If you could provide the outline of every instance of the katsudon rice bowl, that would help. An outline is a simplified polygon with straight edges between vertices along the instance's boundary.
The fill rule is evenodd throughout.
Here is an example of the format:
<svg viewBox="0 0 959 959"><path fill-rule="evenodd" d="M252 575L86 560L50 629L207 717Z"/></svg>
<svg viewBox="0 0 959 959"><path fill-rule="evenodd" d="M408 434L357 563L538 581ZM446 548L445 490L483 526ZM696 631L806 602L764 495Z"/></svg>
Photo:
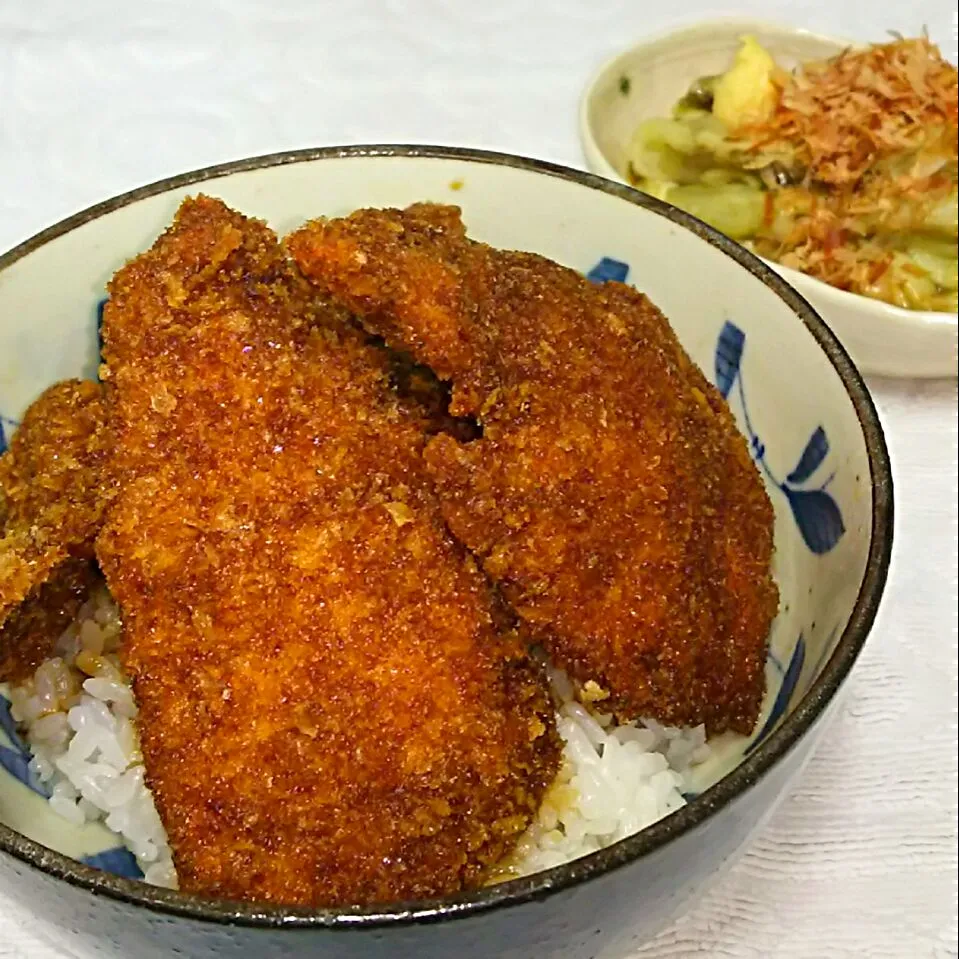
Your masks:
<svg viewBox="0 0 959 959"><path fill-rule="evenodd" d="M256 158L175 177L96 206L48 229L0 258L0 425L3 540L0 562L0 878L4 891L47 918L44 927L67 948L77 935L113 956L222 955L621 956L652 937L736 858L808 758L875 618L892 548L892 483L881 429L866 387L826 325L800 296L754 256L681 211L611 181L520 157L435 147L344 147ZM306 544L283 509L294 488L338 519ZM243 432L272 402L269 473ZM483 456L509 479L493 494L457 464ZM204 560L177 566L181 536L205 535ZM623 584L674 567L652 592L623 597ZM270 526L264 555L236 546L256 523ZM270 494L249 508L239 491L254 482ZM313 649L325 629L340 636L326 654ZM460 339L443 340L442 324L459 324ZM220 598L204 614L198 590Z"/></svg>

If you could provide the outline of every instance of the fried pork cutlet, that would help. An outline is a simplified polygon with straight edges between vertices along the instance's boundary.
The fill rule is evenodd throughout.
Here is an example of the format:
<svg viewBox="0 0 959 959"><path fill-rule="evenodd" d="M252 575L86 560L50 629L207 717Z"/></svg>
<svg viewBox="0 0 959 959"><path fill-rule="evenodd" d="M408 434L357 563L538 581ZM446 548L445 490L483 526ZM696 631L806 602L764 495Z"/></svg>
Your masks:
<svg viewBox="0 0 959 959"><path fill-rule="evenodd" d="M388 373L390 384L412 415L418 418L424 431L430 435L442 432L452 435L462 442L469 442L479 435L478 427L472 418L458 418L451 415L449 409L451 394L449 384L439 379L430 368L414 362L409 354L394 351L385 346L378 337L372 341L381 350Z"/></svg>
<svg viewBox="0 0 959 959"><path fill-rule="evenodd" d="M124 618L123 662L133 682L147 780L169 836L181 889L229 898L315 905L377 902L442 894L477 883L530 821L558 764L558 743L544 675L507 623L470 556L448 535L422 464L423 432L388 390L383 364L357 333L328 322L268 227L201 196L184 202L171 229L115 276L104 315L105 377L120 489L98 542L98 557Z"/></svg>
<svg viewBox="0 0 959 959"><path fill-rule="evenodd" d="M93 560L93 540L100 525L107 488L103 483L103 467L108 448L102 392L96 383L72 379L50 387L29 407L7 450L0 459L0 482L5 514L0 536L0 680L17 682L27 677L50 655L57 638L77 612L96 576Z"/></svg>
<svg viewBox="0 0 959 959"><path fill-rule="evenodd" d="M305 276L397 349L404 349L454 385L450 413L480 419L483 437L465 445L443 434L430 441L425 454L451 530L477 557L530 630L558 662L622 719L651 715L672 724L706 723L711 732L752 729L762 702L767 635L779 598L770 574L773 514L764 487L724 401L683 351L667 320L645 296L622 284L593 285L575 272L536 255L496 250L467 239L457 208L422 204L405 210L362 210L344 219L312 222L288 238L288 246Z"/></svg>

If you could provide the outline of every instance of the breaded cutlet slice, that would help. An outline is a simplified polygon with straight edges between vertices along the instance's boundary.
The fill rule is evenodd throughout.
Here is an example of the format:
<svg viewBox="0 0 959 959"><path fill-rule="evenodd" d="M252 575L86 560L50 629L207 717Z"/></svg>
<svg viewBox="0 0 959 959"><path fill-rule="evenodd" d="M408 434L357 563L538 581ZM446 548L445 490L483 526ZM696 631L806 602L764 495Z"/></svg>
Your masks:
<svg viewBox="0 0 959 959"><path fill-rule="evenodd" d="M5 514L0 532L0 680L17 682L29 676L51 653L57 638L79 609L95 579L92 544L101 522L108 488L102 470L109 447L101 388L94 381L68 380L49 387L30 405L6 452L0 458L0 482Z"/></svg>
<svg viewBox="0 0 959 959"><path fill-rule="evenodd" d="M497 250L468 239L457 208L419 204L404 210L361 210L344 219L314 221L285 241L301 269L320 291L336 300L395 348L406 350L453 385L451 414L479 418L483 438L465 444L443 434L430 441L425 454L451 531L474 553L536 639L595 697L625 720L650 715L665 722L749 732L761 707L768 631L778 605L778 592L769 569L773 545L773 511L757 469L724 401L685 353L663 314L642 294L622 284L594 285L577 273L537 255Z"/></svg>
<svg viewBox="0 0 959 959"><path fill-rule="evenodd" d="M98 542L98 557L125 620L122 659L134 686L146 776L170 840L181 890L249 901L324 906L402 900L447 893L476 884L531 820L558 765L558 742L543 669L531 659L471 558L447 533L423 465L424 433L387 387L384 364L359 334L332 321L266 226L203 196L185 201L168 231L113 278L103 324L109 417L117 438L115 466L121 487Z"/></svg>

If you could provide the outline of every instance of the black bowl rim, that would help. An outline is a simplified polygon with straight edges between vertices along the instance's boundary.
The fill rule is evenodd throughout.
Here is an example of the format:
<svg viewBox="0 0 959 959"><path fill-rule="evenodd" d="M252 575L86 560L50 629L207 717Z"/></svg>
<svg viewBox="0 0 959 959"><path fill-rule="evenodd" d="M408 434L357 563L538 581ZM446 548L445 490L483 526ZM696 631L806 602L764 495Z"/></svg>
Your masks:
<svg viewBox="0 0 959 959"><path fill-rule="evenodd" d="M0 272L39 247L94 219L148 197L239 172L326 159L396 157L453 160L510 167L565 180L611 195L664 217L718 248L780 297L804 323L840 377L857 414L866 444L873 496L872 531L864 577L848 623L822 673L782 724L740 765L684 807L637 834L579 860L529 876L474 891L436 899L371 906L328 909L259 905L207 898L162 889L95 870L48 848L0 824L0 850L27 865L97 895L160 913L214 923L264 928L364 929L443 921L536 901L622 867L653 852L714 815L772 769L815 724L835 696L862 649L878 611L889 568L893 535L893 485L889 457L878 415L866 385L837 338L804 298L753 254L700 221L678 209L623 184L546 161L489 151L445 146L390 144L333 146L274 153L211 166L156 181L94 205L36 234L0 257Z"/></svg>

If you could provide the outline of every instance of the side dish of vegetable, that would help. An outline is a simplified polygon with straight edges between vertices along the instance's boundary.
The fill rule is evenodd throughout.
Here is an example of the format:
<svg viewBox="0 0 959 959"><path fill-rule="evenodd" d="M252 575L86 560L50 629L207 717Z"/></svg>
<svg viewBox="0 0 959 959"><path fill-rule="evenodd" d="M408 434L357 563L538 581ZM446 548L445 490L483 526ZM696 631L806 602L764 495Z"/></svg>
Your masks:
<svg viewBox="0 0 959 959"><path fill-rule="evenodd" d="M745 36L730 68L722 75L699 78L676 104L670 117L645 120L638 128L629 149L629 178L634 185L690 212L765 257L843 289L910 309L951 312L957 310L957 71L926 38L902 39L860 50L848 50L829 60L806 63L792 72L784 71L754 38Z"/></svg>

